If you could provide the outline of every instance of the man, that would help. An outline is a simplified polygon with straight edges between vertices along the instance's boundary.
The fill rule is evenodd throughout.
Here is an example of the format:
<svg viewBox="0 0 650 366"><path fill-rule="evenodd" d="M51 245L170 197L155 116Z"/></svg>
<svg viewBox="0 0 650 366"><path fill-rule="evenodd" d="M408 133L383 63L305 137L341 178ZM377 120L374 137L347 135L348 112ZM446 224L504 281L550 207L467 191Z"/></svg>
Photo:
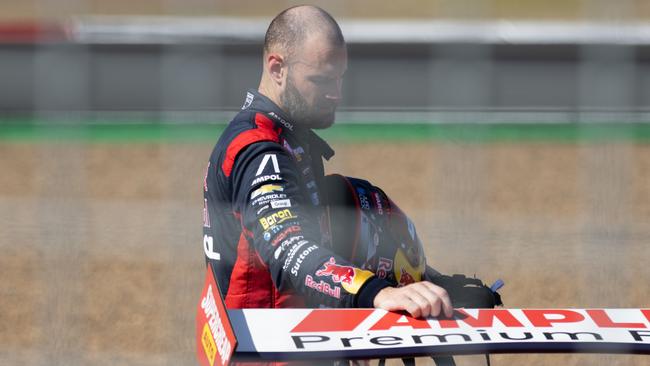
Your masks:
<svg viewBox="0 0 650 366"><path fill-rule="evenodd" d="M330 127L334 122L335 111L340 99L342 78L347 68L347 51L341 31L335 20L324 10L311 6L298 6L283 11L271 22L265 37L262 78L258 89L248 91L241 111L228 126L214 148L206 172L204 186L204 247L207 261L211 263L227 306L233 308L318 306L343 307L374 307L390 310L405 310L416 317L452 315L452 305L445 290L429 282L423 281L399 288L390 287L388 283L369 272L353 266L322 245L319 219L322 213L322 184L324 173L322 158L329 159L335 152L311 130Z"/></svg>

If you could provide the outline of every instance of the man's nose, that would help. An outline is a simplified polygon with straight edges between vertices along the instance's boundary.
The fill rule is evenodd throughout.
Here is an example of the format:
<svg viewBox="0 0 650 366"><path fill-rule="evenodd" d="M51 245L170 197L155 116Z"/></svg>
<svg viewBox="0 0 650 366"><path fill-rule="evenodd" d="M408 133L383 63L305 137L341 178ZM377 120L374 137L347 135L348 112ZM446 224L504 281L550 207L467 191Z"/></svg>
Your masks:
<svg viewBox="0 0 650 366"><path fill-rule="evenodd" d="M338 102L341 98L341 93L339 92L335 93L327 93L325 96L327 100Z"/></svg>
<svg viewBox="0 0 650 366"><path fill-rule="evenodd" d="M342 82L341 80L337 80L337 81L333 87L325 94L326 99L338 102L341 98L342 93L341 92L342 86Z"/></svg>

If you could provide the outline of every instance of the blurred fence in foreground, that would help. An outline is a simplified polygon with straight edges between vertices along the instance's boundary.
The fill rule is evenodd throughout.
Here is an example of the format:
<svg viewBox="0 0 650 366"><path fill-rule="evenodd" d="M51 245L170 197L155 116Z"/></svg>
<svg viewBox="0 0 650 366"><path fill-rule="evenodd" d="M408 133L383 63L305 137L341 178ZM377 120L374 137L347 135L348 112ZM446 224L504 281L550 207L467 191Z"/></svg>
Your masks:
<svg viewBox="0 0 650 366"><path fill-rule="evenodd" d="M640 122L650 120L650 27L641 21L618 24L569 22L396 20L348 20L340 22L349 43L350 62L344 85L344 101L339 119L347 121L375 121L383 119L425 122L541 122L617 121ZM210 122L220 118L220 111L234 111L241 105L246 88L257 88L261 71L261 43L267 19L216 18L88 17L48 26L13 29L12 38L0 44L0 111L5 115L27 114L45 118L71 112L90 113L119 111L146 115L169 120L169 116L204 115Z"/></svg>

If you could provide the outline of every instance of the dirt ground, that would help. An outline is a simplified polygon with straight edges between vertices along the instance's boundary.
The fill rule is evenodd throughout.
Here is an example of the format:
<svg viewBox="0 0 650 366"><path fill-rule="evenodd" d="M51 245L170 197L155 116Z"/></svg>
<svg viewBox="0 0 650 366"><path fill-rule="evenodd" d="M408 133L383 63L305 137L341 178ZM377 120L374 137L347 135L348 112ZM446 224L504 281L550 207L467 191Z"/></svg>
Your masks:
<svg viewBox="0 0 650 366"><path fill-rule="evenodd" d="M194 314L203 275L203 255L201 244L201 179L211 144L28 143L0 142L0 365L194 365ZM328 165L328 171L366 178L382 188L414 219L427 251L429 262L443 272L475 274L489 282L500 277L507 283L502 292L507 307L649 307L650 298L650 194L650 144L548 144L542 143L506 144L419 143L369 144L334 144L337 154ZM649 356L597 355L493 355L492 365L648 365ZM485 365L481 357L459 357L459 365ZM418 365L431 364L426 360L418 360Z"/></svg>

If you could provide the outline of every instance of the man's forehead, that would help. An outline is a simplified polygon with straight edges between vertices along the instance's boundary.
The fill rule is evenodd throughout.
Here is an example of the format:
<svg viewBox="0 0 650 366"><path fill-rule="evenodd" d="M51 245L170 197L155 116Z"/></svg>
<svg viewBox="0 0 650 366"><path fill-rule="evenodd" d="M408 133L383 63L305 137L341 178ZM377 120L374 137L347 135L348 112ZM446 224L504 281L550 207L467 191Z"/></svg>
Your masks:
<svg viewBox="0 0 650 366"><path fill-rule="evenodd" d="M315 37L311 37L307 39L295 54L295 58L294 62L301 64L311 69L316 69L320 70L325 69L345 69L347 66L347 51L345 46L332 44L330 41Z"/></svg>

